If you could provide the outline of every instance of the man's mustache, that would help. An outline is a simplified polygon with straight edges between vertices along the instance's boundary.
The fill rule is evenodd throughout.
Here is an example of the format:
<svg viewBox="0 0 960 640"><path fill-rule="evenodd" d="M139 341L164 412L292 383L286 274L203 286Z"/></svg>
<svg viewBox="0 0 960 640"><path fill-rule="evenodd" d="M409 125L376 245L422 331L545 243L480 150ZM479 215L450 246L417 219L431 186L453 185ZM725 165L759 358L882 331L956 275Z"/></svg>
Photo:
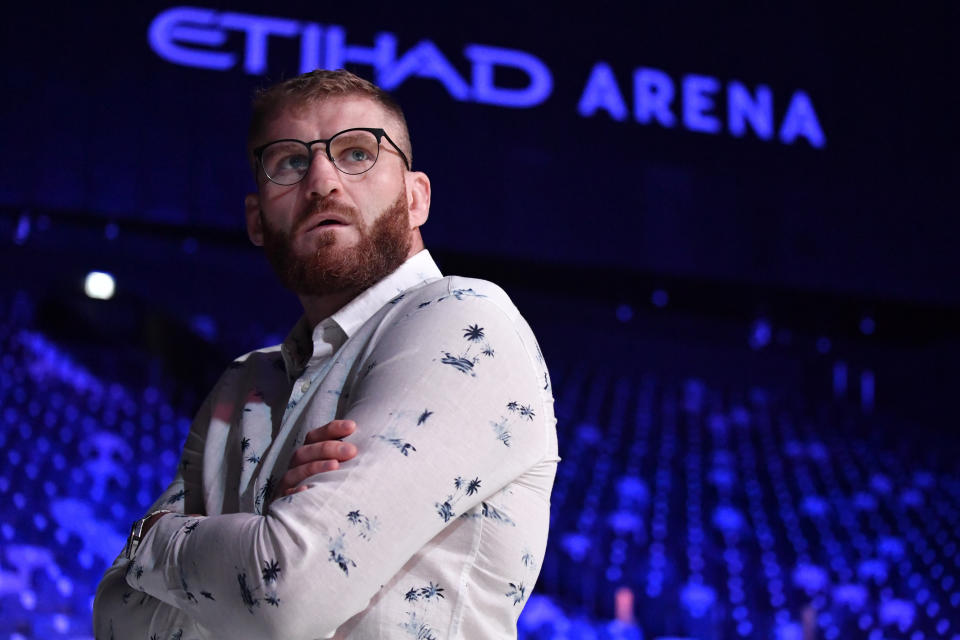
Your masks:
<svg viewBox="0 0 960 640"><path fill-rule="evenodd" d="M298 231L305 225L310 223L311 220L315 220L318 216L327 215L335 216L347 223L355 223L359 218L359 213L355 208L333 199L328 197L321 199L315 199L309 202L301 212L294 224L294 229Z"/></svg>

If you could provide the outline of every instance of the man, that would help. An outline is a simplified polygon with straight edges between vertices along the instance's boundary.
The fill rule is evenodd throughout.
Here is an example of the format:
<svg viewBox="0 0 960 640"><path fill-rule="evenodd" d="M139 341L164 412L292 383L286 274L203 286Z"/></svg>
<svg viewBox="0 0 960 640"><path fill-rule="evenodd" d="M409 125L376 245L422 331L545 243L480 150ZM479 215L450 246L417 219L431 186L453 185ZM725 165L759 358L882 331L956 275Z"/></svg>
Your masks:
<svg viewBox="0 0 960 640"><path fill-rule="evenodd" d="M419 228L428 218L431 185L425 173L411 171L412 150L402 111L385 92L346 71L315 71L274 86L257 96L248 143L259 191L245 200L249 238L263 249L284 284L297 294L306 312L282 345L253 352L234 361L210 394L191 426L176 477L143 520L134 525L127 548L101 581L94 608L96 638L437 638L499 638L516 636L516 619L537 577L546 542L550 492L558 459L549 376L532 333L502 290L486 281L442 276L423 246Z"/></svg>

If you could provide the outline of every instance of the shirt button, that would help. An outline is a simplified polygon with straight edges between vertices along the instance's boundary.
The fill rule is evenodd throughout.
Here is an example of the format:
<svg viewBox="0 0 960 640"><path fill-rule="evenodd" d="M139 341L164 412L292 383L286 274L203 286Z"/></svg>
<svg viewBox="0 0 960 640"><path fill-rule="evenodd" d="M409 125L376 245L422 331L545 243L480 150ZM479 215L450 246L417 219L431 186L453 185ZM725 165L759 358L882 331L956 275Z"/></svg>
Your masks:
<svg viewBox="0 0 960 640"><path fill-rule="evenodd" d="M301 391L305 393L310 387L311 384L310 381L306 381L302 383L300 387Z"/></svg>

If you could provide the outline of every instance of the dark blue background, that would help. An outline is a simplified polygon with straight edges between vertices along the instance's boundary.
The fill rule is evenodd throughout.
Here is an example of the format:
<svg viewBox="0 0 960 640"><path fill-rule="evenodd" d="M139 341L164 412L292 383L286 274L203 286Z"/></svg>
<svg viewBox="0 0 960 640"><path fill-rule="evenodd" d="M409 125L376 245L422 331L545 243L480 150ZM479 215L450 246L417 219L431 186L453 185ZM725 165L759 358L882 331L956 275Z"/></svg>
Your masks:
<svg viewBox="0 0 960 640"><path fill-rule="evenodd" d="M265 11L258 2L197 5L344 26L349 44L369 45L380 30L398 37L398 56L424 38L432 40L464 77L470 78L463 47L475 43L529 51L553 71L554 94L536 108L514 109L454 101L435 79L410 78L395 91L408 113L419 168L431 174L435 188L434 212L424 233L432 248L570 265L613 266L633 272L671 274L954 305L960 301L953 247L958 228L952 206L954 70L950 68L953 16L946 4L901 11L872 7L869 12L825 6L750 10L670 4L632 8L591 7L536 9L505 5L436 10L288 2ZM272 37L267 76L248 76L239 68L223 72L178 66L158 57L147 44L148 24L168 3L145 3L108 9L62 6L8 17L4 46L6 96L0 107L0 134L5 150L0 200L8 209L37 208L187 227L240 229L242 196L250 185L242 148L252 88L297 72L298 53L293 40ZM632 69L646 65L669 73L678 91L673 110L679 120L680 82L686 73L772 86L777 128L794 90L809 94L828 143L816 150L800 137L794 144L692 132L611 119L603 111L584 119L575 110L592 67L601 60L612 66L630 109ZM242 52L243 37L235 31L224 49ZM716 115L724 120L724 90L718 92ZM355 71L372 77L370 66L350 65ZM498 82L518 82L505 72Z"/></svg>
<svg viewBox="0 0 960 640"><path fill-rule="evenodd" d="M960 607L960 492L956 406L960 351L956 200L956 10L948 3L896 8L799 4L746 9L671 2L625 9L600 3L532 8L508 2L463 7L316 3L207 2L199 6L343 26L350 44L369 45L380 30L396 34L399 54L429 38L465 78L470 72L462 48L473 43L526 51L550 66L553 95L536 108L514 109L453 100L436 80L409 78L395 92L408 113L417 167L431 175L435 200L424 238L444 272L490 279L506 288L538 336L551 370L562 461L552 499L550 542L538 583L521 619L520 638L730 637L798 638L806 618L825 639L868 637L956 638ZM268 74L186 68L161 59L147 45L148 24L170 3L135 3L107 8L62 4L5 8L0 121L0 455L0 639L88 637L92 592L134 521L168 482L192 414L226 364L238 354L280 341L300 313L242 229L242 196L253 186L243 149L253 88L296 73L297 47L272 38ZM590 70L599 60L611 65L630 109L632 71L641 65L668 73L677 89L687 73L772 87L777 127L794 90L809 94L827 140L825 148L702 133L576 113ZM116 298L103 303L82 295L83 276L95 268L117 278ZM623 586L634 595L634 605L615 612L615 592ZM235 33L224 47L239 52L244 43ZM721 89L715 115L726 119Z"/></svg>

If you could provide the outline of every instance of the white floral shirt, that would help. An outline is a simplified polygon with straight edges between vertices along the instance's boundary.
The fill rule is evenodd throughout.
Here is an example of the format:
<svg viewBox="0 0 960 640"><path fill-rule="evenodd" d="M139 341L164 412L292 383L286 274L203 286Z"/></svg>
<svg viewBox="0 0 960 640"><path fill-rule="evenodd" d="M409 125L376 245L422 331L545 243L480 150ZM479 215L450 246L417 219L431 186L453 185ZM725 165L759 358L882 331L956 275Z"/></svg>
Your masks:
<svg viewBox="0 0 960 640"><path fill-rule="evenodd" d="M516 637L516 620L537 578L547 539L550 495L558 460L553 401L548 371L532 332L504 292L488 281L442 276L425 250L311 330L302 318L282 345L252 352L230 364L192 423L175 480L150 509L173 509L149 530L131 561L119 557L98 586L93 621L97 640L221 638L238 639L363 638L476 639ZM359 448L356 458L306 481L309 490L277 499L274 490L307 432L336 418L352 418L358 429L348 439Z"/></svg>

